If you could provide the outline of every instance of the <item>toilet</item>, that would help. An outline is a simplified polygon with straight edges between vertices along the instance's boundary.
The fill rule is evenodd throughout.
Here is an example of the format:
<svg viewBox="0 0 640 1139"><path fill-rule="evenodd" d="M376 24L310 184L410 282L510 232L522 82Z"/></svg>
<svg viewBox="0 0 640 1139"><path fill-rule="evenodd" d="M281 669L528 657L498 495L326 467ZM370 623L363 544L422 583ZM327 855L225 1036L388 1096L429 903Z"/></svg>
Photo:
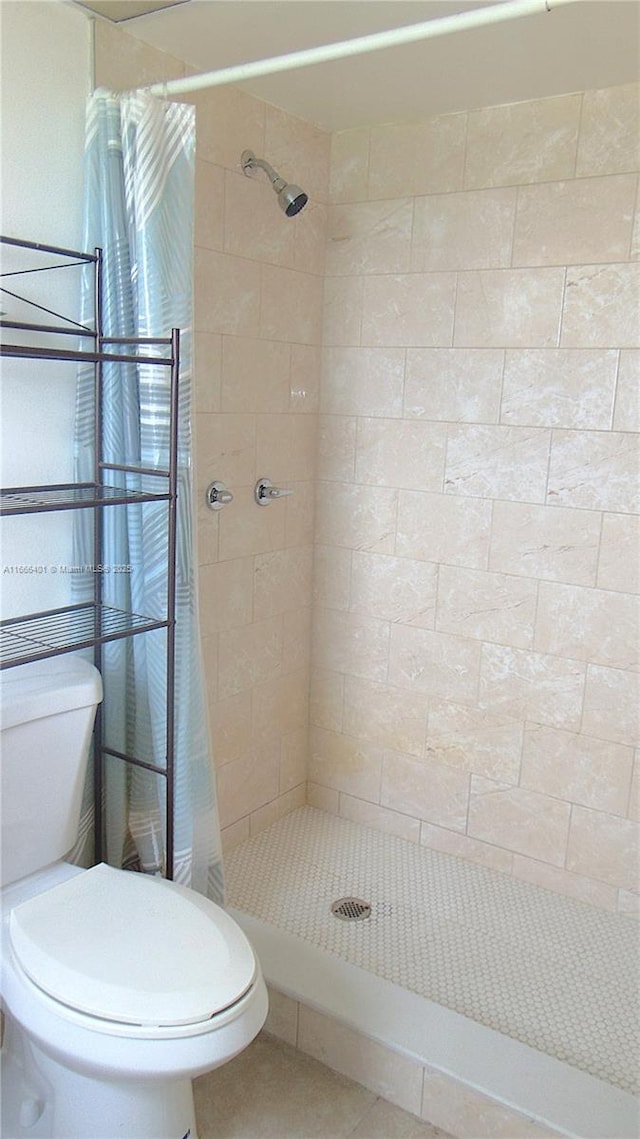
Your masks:
<svg viewBox="0 0 640 1139"><path fill-rule="evenodd" d="M84 870L63 861L76 837L95 710L103 695L98 670L79 656L64 655L4 671L1 686L1 732L2 850L0 888L2 907L2 967L0 983L4 1021L2 1052L2 1139L116 1139L197 1139L191 1080L221 1065L244 1049L260 1030L267 1014L267 993L258 962L244 934L223 909L196 892L163 879L128 872L102 864Z"/></svg>

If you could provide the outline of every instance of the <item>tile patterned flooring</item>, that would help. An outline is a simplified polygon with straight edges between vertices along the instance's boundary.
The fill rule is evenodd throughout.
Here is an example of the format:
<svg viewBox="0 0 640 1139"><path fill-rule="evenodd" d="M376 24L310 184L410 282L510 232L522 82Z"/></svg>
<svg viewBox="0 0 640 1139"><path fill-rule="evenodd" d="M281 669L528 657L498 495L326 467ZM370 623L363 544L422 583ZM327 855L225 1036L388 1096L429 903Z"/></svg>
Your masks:
<svg viewBox="0 0 640 1139"><path fill-rule="evenodd" d="M627 1091L636 1092L640 1049L638 1009L638 928L634 922L468 862L308 807L292 812L233 851L225 861L230 904L351 962ZM329 912L332 900L353 894L373 903L373 914L365 923L338 921Z"/></svg>
<svg viewBox="0 0 640 1139"><path fill-rule="evenodd" d="M196 1080L194 1085L199 1139L453 1139L443 1132L382 1099L362 1086L331 1070L312 1058L262 1032L246 1050L226 1065Z"/></svg>

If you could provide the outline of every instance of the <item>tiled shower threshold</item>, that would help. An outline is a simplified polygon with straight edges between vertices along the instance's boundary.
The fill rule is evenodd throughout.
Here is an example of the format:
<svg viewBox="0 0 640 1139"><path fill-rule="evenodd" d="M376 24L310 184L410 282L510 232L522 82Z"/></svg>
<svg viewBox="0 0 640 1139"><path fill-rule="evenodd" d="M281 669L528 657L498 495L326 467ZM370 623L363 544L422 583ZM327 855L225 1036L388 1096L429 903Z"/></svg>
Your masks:
<svg viewBox="0 0 640 1139"><path fill-rule="evenodd" d="M234 850L226 861L228 899L233 913L253 941L269 984L295 999L561 1133L583 1139L619 1139L638 1135L637 1081L640 1046L638 1019L638 928L634 922L465 861L350 822L306 806L291 813ZM354 895L372 904L372 916L363 921L343 922L329 912L334 899Z"/></svg>

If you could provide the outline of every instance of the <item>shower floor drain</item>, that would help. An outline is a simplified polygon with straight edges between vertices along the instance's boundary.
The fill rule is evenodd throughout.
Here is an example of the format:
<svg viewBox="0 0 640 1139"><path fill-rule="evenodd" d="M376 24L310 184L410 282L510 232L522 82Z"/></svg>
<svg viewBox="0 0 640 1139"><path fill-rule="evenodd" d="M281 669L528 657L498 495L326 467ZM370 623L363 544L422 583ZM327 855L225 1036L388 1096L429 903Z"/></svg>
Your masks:
<svg viewBox="0 0 640 1139"><path fill-rule="evenodd" d="M353 897L347 897L336 900L331 906L331 913L342 920L351 921L362 920L367 918L371 915L372 909L370 904L360 899Z"/></svg>

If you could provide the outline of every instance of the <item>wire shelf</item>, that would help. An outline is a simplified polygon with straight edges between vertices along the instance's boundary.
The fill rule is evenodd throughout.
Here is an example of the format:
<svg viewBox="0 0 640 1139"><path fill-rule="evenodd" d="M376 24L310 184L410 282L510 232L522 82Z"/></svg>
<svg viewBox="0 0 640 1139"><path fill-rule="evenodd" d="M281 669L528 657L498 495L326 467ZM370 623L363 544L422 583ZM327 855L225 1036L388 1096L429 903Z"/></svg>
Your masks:
<svg viewBox="0 0 640 1139"><path fill-rule="evenodd" d="M90 363L126 362L141 365L157 365L172 367L174 363L173 357L167 356L151 356L132 354L91 351L82 351L67 349L59 349L47 346L38 347L24 345L1 343L0 348L0 356L19 358L28 358L40 360L83 361Z"/></svg>
<svg viewBox="0 0 640 1139"><path fill-rule="evenodd" d="M97 606L92 602L57 609L22 618L13 618L0 623L0 669L72 651L77 651L98 644L169 626L168 620L158 620L106 606Z"/></svg>
<svg viewBox="0 0 640 1139"><path fill-rule="evenodd" d="M7 488L0 491L0 515L19 514L77 509L108 505L122 505L153 501L168 501L169 493L133 491L121 488L92 483L84 484L58 484L46 486Z"/></svg>

